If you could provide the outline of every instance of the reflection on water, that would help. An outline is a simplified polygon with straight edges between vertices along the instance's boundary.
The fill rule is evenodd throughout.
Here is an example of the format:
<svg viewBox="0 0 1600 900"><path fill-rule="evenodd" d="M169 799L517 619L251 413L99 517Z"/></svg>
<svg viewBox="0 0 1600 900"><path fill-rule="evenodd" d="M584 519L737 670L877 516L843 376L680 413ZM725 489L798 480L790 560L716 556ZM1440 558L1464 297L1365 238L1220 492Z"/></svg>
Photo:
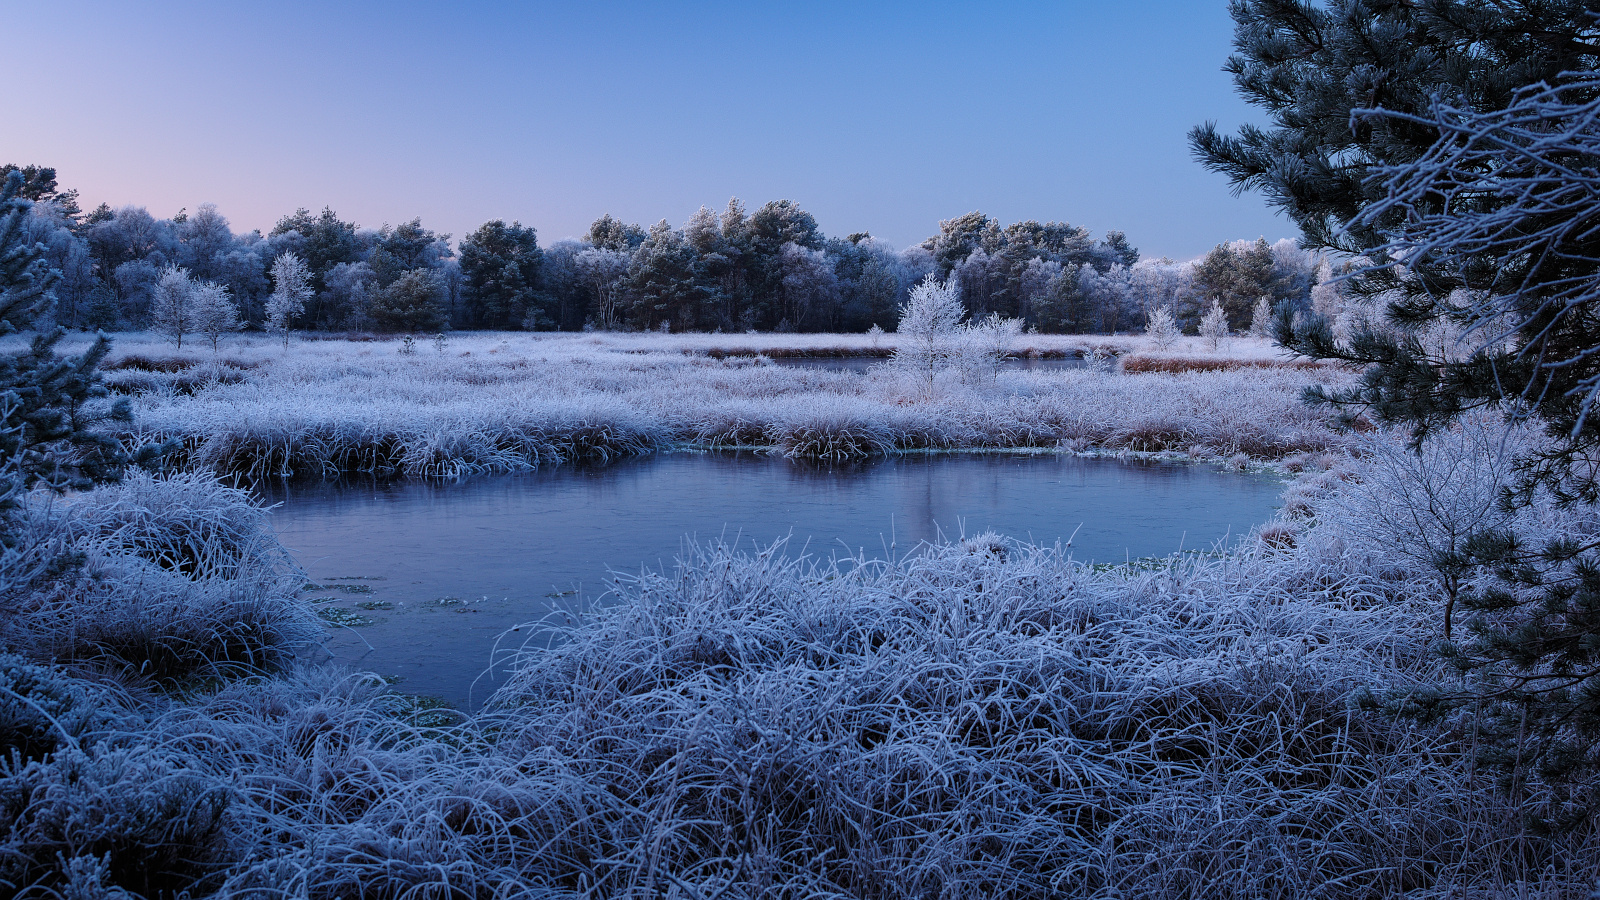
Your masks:
<svg viewBox="0 0 1600 900"><path fill-rule="evenodd" d="M770 361L779 366L859 373L864 373L871 367L887 364L888 360L884 358L858 357L839 358L775 358ZM1081 357L1074 356L1063 358L1010 358L1001 362L1002 371L1041 370L1053 370L1085 367L1085 362Z"/></svg>
<svg viewBox="0 0 1600 900"><path fill-rule="evenodd" d="M905 555L922 542L994 530L1026 542L1050 544L1070 538L1076 559L1105 562L1209 547L1270 517L1282 487L1274 478L1224 472L1205 466L1010 454L913 456L843 466L809 465L757 454L676 453L635 459L600 468L556 468L528 475L481 478L458 484L388 483L288 486L269 493L275 529L319 587L308 595L362 624L332 630L327 648L337 660L401 679L400 689L470 706L480 705L498 681L488 668L492 649L519 647L530 629L513 627L605 602L607 572L668 568L685 541L725 540L749 549L788 538L787 553Z"/></svg>

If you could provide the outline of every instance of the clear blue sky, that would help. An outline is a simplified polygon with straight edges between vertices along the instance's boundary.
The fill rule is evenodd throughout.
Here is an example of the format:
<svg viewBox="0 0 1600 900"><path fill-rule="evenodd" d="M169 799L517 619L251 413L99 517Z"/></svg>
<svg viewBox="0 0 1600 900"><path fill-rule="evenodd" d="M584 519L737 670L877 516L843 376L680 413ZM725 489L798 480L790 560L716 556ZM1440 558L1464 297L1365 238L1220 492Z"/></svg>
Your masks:
<svg viewBox="0 0 1600 900"><path fill-rule="evenodd" d="M938 220L977 209L1003 220L1065 220L1100 233L1119 228L1148 256L1192 257L1227 239L1295 237L1294 227L1253 195L1232 197L1224 180L1191 160L1187 128L1209 118L1230 129L1261 117L1236 97L1223 66L1232 31L1224 0L1157 0L1153 2L829 3L146 3L1 0L10 75L0 161L53 165L87 205L141 203L159 217L214 201L238 230L264 229L296 207L331 208L366 227L411 219L459 237L491 217L536 225L544 243L581 234L602 212L647 225L662 218L679 225L703 203L718 210L735 194L752 209L770 199L795 199L832 235L866 230L903 247L936 232Z"/></svg>

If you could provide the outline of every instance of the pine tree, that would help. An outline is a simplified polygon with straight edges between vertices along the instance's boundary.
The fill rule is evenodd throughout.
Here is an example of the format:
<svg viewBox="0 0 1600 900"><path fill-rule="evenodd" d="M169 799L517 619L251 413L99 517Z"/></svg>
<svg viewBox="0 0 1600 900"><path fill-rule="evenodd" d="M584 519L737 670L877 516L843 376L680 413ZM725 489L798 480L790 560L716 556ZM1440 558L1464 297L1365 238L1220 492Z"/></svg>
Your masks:
<svg viewBox="0 0 1600 900"><path fill-rule="evenodd" d="M418 268L407 272L374 296L370 314L382 330L397 332L435 332L445 325L440 303L440 286L433 272L427 269Z"/></svg>
<svg viewBox="0 0 1600 900"><path fill-rule="evenodd" d="M1244 97L1269 111L1275 126L1224 138L1207 124L1191 134L1198 156L1241 189L1259 189L1300 224L1306 245L1360 254L1367 266L1346 285L1354 294L1387 299L1386 322L1357 324L1343 337L1320 315L1295 319L1283 308L1275 324L1280 343L1309 356L1342 360L1366 368L1358 387L1311 397L1411 431L1417 444L1474 408L1501 408L1545 426L1550 446L1521 462L1522 482L1506 499L1515 508L1545 491L1564 504L1600 504L1600 478L1591 462L1600 451L1600 416L1591 413L1600 385L1600 296L1600 242L1589 225L1600 215L1592 173L1600 167L1600 76L1600 30L1588 4L1566 0L1537 3L1329 3L1325 9L1277 0L1241 0L1233 5L1237 52L1228 65ZM1481 589L1464 591L1458 601L1468 614L1466 635L1445 633L1444 651L1463 681L1390 698L1391 709L1427 716L1474 709L1482 762L1500 769L1514 796L1535 776L1549 785L1544 821L1572 824L1600 807L1594 780L1600 769L1600 541L1538 542L1512 531L1490 529L1434 561L1440 571L1479 573ZM1444 325L1458 329L1467 341L1450 348L1422 337Z"/></svg>
<svg viewBox="0 0 1600 900"><path fill-rule="evenodd" d="M95 402L107 394L96 368L111 346L102 334L80 357L58 357L53 348L64 333L57 329L35 335L26 351L0 355L0 514L15 508L23 489L39 483L60 490L88 488L92 483L116 479L130 459L115 438L101 429L132 421L127 400L109 404ZM23 172L11 171L0 185L0 331L8 333L31 326L33 317L50 307L50 288L59 275L46 265L43 246L27 243L19 224L33 204L22 196L25 180ZM9 542L9 529L0 524L0 542ZM137 461L146 461L155 451L140 451Z"/></svg>
<svg viewBox="0 0 1600 900"><path fill-rule="evenodd" d="M549 310L539 306L537 290L543 257L538 244L535 229L516 222L508 225L501 220L493 220L484 224L462 241L460 262L463 281L463 299L468 311L468 323L474 327L507 328L524 321L532 312L535 320L555 326Z"/></svg>

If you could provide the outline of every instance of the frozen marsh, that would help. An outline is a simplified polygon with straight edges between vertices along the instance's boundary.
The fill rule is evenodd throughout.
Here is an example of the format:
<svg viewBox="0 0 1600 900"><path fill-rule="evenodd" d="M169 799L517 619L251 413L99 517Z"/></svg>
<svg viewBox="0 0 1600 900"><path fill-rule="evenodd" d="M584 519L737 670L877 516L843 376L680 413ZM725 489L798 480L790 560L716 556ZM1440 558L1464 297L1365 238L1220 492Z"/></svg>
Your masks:
<svg viewBox="0 0 1600 900"><path fill-rule="evenodd" d="M396 897L1191 898L1586 897L1600 850L1592 827L1535 836L1522 813L1558 809L1569 797L1532 776L1512 798L1475 764L1469 715L1425 723L1388 716L1368 699L1441 679L1439 583L1417 559L1395 552L1451 536L1505 477L1504 458L1479 453L1481 420L1411 456L1389 435L1343 435L1297 401L1302 386L1349 376L1270 363L1200 372L947 372L928 382L888 370L858 375L789 369L620 338L462 335L400 355L394 342L308 341L290 351L247 339L182 358L123 338L112 376L135 396L142 433L181 440L191 472L144 475L73 497L30 496L0 557L0 883L21 897ZM1283 515L1231 551L1101 568L988 533L895 559L819 558L701 544L671 566L622 580L620 601L551 632L553 648L527 652L481 713L441 709L362 674L305 664L322 631L256 499L211 477L368 471L462 475L682 444L765 446L798 456L845 456L929 448L1062 447L1272 458L1299 475ZM1543 534L1592 535L1595 524L1544 504L1524 523ZM1410 518L1395 515L1394 497L1418 497Z"/></svg>
<svg viewBox="0 0 1600 900"><path fill-rule="evenodd" d="M1037 448L1178 453L1270 459L1345 445L1325 412L1304 408L1298 397L1309 383L1341 383L1350 376L1338 370L1286 363L1268 342L1240 338L1220 354L1185 345L1159 354L1135 337L1021 336L1014 353L1063 356L1101 349L1098 365L1060 371L1010 371L992 366L951 366L930 376L886 365L863 374L777 367L764 354L827 356L891 353L893 335L582 335L475 333L414 342L336 340L296 341L288 351L266 337L229 337L216 355L209 348L177 352L152 336L124 335L115 339L107 382L131 395L140 438L179 441L184 467L249 478L362 474L433 476L522 471L557 462L608 459L674 445L766 448L799 458L840 459L918 450ZM1171 371L1122 372L1117 358Z"/></svg>
<svg viewBox="0 0 1600 900"><path fill-rule="evenodd" d="M1361 696L1437 676L1437 608L1427 577L1356 543L1372 497L1338 487L1363 474L1327 456L1311 461L1299 494L1306 512L1231 554L1104 569L1084 567L1060 552L981 535L906 560L810 560L709 546L627 584L625 601L561 631L557 647L522 658L512 679L479 715L429 709L368 677L295 665L282 651L308 639L306 615L272 545L249 528L258 515L247 495L190 474L166 483L141 474L68 504L30 504L23 545L83 553L83 576L52 574L37 555L7 555L11 599L25 578L54 606L7 610L5 683L0 684L0 806L10 824L0 843L0 880L27 896L108 896L112 885L149 896L394 897L1060 897L1179 898L1584 897L1596 871L1590 830L1530 840L1515 805L1472 765L1464 719L1423 727L1361 706ZM117 605L144 610L81 626ZM1558 801L1534 783L1525 804ZM1408 477L1398 466L1370 483Z"/></svg>

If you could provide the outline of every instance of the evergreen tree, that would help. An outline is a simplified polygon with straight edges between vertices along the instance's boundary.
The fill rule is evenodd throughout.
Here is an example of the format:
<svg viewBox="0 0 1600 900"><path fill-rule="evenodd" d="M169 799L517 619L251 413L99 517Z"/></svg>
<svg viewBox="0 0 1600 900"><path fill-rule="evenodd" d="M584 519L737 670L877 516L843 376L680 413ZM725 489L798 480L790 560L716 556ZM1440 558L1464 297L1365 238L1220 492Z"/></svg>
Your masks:
<svg viewBox="0 0 1600 900"><path fill-rule="evenodd" d="M663 220L651 228L645 240L632 255L626 281L628 295L631 301L629 320L633 326L650 330L666 323L685 329L694 328L701 307L710 299L705 284L695 277L695 251L682 234Z"/></svg>
<svg viewBox="0 0 1600 900"><path fill-rule="evenodd" d="M434 272L425 268L418 268L409 271L373 296L370 315L380 329L396 332L435 332L446 324L440 305L441 286Z"/></svg>
<svg viewBox="0 0 1600 900"><path fill-rule="evenodd" d="M541 307L537 291L543 259L534 228L515 222L509 225L498 219L486 223L462 241L460 259L463 282L463 297L469 325L481 328L506 328L518 326L533 312L535 321L552 328L557 324L550 311Z"/></svg>
<svg viewBox="0 0 1600 900"><path fill-rule="evenodd" d="M1253 244L1238 249L1225 245L1218 245L1195 267L1194 276L1195 287L1200 296L1218 301L1226 313L1230 327L1237 329L1248 325L1255 300L1265 294L1271 295L1275 278L1274 261L1270 246L1262 237Z"/></svg>
<svg viewBox="0 0 1600 900"><path fill-rule="evenodd" d="M1386 242L1373 222L1344 228L1385 191L1381 180L1368 180L1380 167L1414 161L1431 147L1439 132L1423 123L1396 118L1351 120L1354 112L1373 108L1426 116L1436 95L1458 98L1480 110L1503 109L1518 88L1555 79L1561 72L1590 69L1599 50L1590 4L1579 0L1539 0L1488 4L1474 0L1329 0L1322 5L1288 0L1231 0L1236 51L1225 64L1243 98L1266 111L1271 127L1245 126L1234 136L1221 135L1212 122L1191 131L1191 144L1204 166L1227 176L1237 190L1259 190L1298 224L1307 247L1341 249L1358 255Z"/></svg>
<svg viewBox="0 0 1600 900"><path fill-rule="evenodd" d="M586 242L598 249L631 252L644 242L646 235L643 229L635 224L625 224L608 214L593 222L585 238Z"/></svg>
<svg viewBox="0 0 1600 900"><path fill-rule="evenodd" d="M106 395L97 368L110 346L102 335L80 357L57 357L53 348L64 332L57 329L34 336L27 351L0 355L0 513L16 507L22 489L38 483L60 490L87 488L96 482L116 479L130 459L103 427L132 421L127 400L109 404L96 401ZM34 317L50 307L50 290L58 275L45 266L43 246L27 243L21 224L33 203L22 196L26 183L24 172L11 171L0 185L0 332L8 333L30 326ZM9 541L9 530L0 526L0 540ZM155 451L140 451L139 462L148 459Z"/></svg>
<svg viewBox="0 0 1600 900"><path fill-rule="evenodd" d="M1475 407L1499 407L1546 424L1551 447L1522 462L1523 482L1506 502L1527 503L1542 489L1569 505L1600 503L1600 481L1591 462L1600 450L1600 416L1590 415L1600 377L1599 245L1589 225L1600 213L1591 176L1599 165L1600 30L1591 4L1578 2L1331 2L1324 8L1278 0L1239 0L1233 4L1237 51L1228 64L1244 97L1269 111L1274 125L1222 138L1209 124L1192 132L1192 144L1207 166L1227 174L1238 189L1259 189L1300 224L1306 246L1347 250L1371 263L1350 285L1358 295L1387 298L1386 321L1360 323L1344 338L1320 315L1295 319L1283 304L1276 323L1279 340L1305 355L1343 360L1366 367L1359 387L1315 398L1410 429L1417 443ZM1454 643L1449 605L1443 603L1444 651L1464 680L1392 699L1393 708L1429 716L1464 707L1476 711L1483 761L1500 768L1515 793L1536 774L1556 788L1542 814L1546 821L1574 823L1600 803L1593 786L1600 764L1600 543L1568 540L1540 543L1509 531L1489 531L1434 561L1441 571L1475 571L1494 578L1459 598L1471 618L1467 639ZM1469 340L1448 349L1421 336L1441 324L1461 329Z"/></svg>
<svg viewBox="0 0 1600 900"><path fill-rule="evenodd" d="M77 190L60 191L55 168L32 165L20 166L12 164L0 164L0 179L8 178L11 172L20 172L25 180L18 194L21 198L35 202L48 202L54 204L69 222L75 223L83 213L77 201L78 195Z"/></svg>
<svg viewBox="0 0 1600 900"><path fill-rule="evenodd" d="M302 208L278 222L270 234L276 237L296 233L301 237L295 252L309 271L311 292L305 298L303 311L295 314L304 318L309 327L325 327L330 321L332 311L325 308L320 299L325 287L324 277L336 264L360 261L363 248L361 240L356 236L356 224L343 221L328 207L315 217Z"/></svg>

